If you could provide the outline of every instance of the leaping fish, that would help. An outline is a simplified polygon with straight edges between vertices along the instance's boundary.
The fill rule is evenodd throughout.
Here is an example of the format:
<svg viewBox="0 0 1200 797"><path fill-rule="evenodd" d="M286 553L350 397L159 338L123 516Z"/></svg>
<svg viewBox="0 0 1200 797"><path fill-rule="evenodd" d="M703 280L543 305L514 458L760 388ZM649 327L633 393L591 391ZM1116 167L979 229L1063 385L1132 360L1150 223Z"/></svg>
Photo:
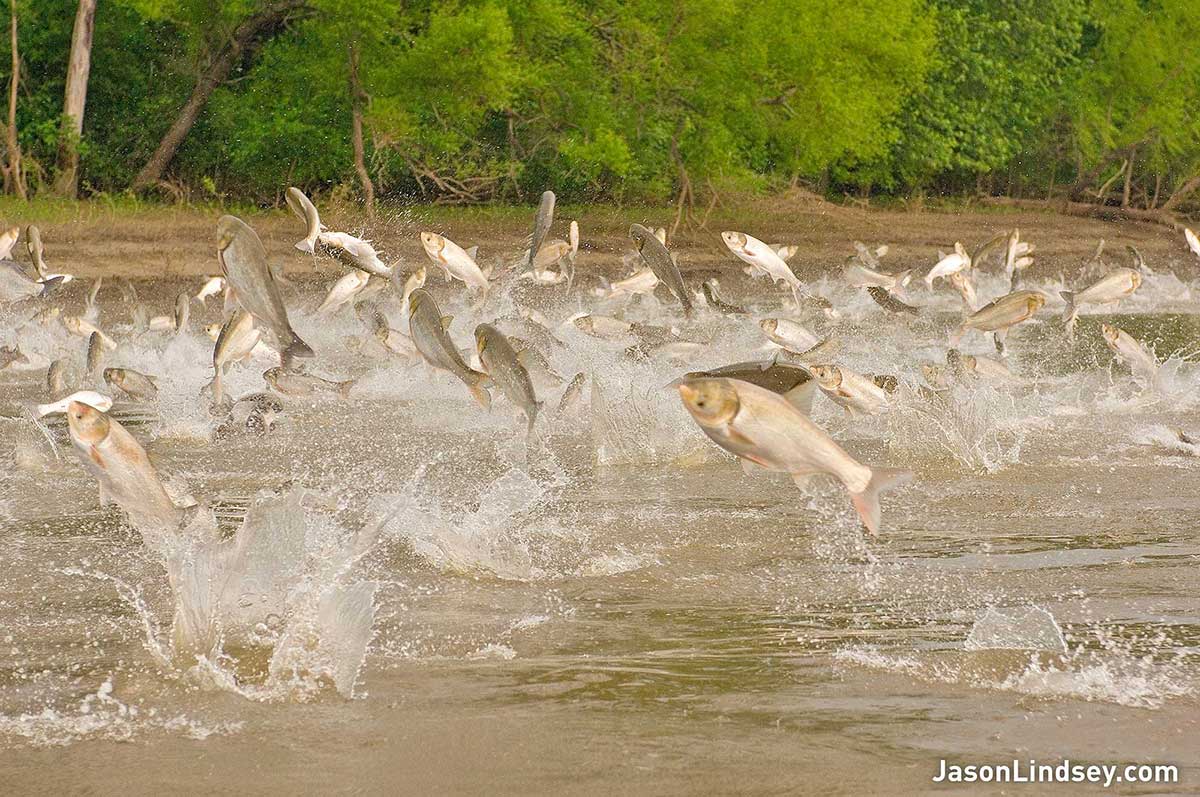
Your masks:
<svg viewBox="0 0 1200 797"><path fill-rule="evenodd" d="M288 206L306 226L306 232L305 237L294 245L296 249L310 254L314 253L316 244L321 233L326 228L321 223L317 209L306 195L296 187L288 187L285 196Z"/></svg>
<svg viewBox="0 0 1200 797"><path fill-rule="evenodd" d="M871 468L858 462L843 450L833 439L782 396L753 384L725 378L704 378L681 382L677 388L685 407L708 437L719 446L745 460L772 471L789 473L799 486L803 486L809 477L819 474L831 475L843 484L849 493L853 505L869 532L876 535L881 525L880 493L911 480L910 471Z"/></svg>
<svg viewBox="0 0 1200 797"><path fill-rule="evenodd" d="M218 222L218 257L234 301L275 333L282 351L285 363L295 357L314 357L314 352L292 329L278 286L270 269L266 251L255 231L235 216L225 215Z"/></svg>

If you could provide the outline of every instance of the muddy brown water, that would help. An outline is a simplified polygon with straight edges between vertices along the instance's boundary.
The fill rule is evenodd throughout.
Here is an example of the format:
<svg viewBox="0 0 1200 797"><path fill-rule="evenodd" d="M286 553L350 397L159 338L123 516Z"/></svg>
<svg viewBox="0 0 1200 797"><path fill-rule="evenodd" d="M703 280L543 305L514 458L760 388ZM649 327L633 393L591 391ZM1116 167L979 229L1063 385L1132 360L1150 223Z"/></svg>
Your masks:
<svg viewBox="0 0 1200 797"><path fill-rule="evenodd" d="M813 418L861 460L916 471L914 484L885 496L882 535L864 537L839 486L823 483L801 493L788 479L745 472L706 440L664 385L685 371L769 355L753 321L702 312L689 321L655 299L616 304L556 288L516 287L516 296L558 323L582 307L668 325L706 347L684 361L626 359L628 340L602 341L556 326L565 346L545 353L561 376L590 375L581 407L554 414L562 384L536 379L547 407L532 447L505 401L485 414L457 382L371 348L353 310L323 320L311 314L337 267L288 252L288 221L264 223L271 253L297 268L285 298L300 333L318 350L317 373L360 380L349 400L289 398L273 433L216 439L198 393L210 376L211 345L199 328L220 314L212 299L182 336L136 332L116 287L101 288L100 322L121 344L106 360L160 376L159 401L116 406L161 470L221 511L229 534L254 496L308 490L329 556L389 510L379 539L346 579L375 584L372 634L349 696L311 672L269 680L262 657L214 663L226 682L157 656L179 602L163 567L115 507L104 507L57 425L58 456L25 413L43 394L43 367L0 372L0 438L12 461L0 495L0 779L9 793L900 793L934 791L940 760L987 765L1018 760L1177 764L1180 783L1114 789L1134 793L1195 793L1200 782L1200 447L1178 436L1200 439L1200 284L1172 240L1143 244L1156 275L1114 314L1083 316L1073 343L1063 337L1055 301L1011 337L1011 381L962 383L935 401L919 390L921 362L941 360L959 309L949 289L910 292L926 312L914 322L890 316L835 278L844 254L812 255L810 288L833 301L838 319L809 309L801 321L840 340L843 365L899 376L902 388L885 414L853 421L819 396ZM196 290L212 264L150 240L126 244L129 264L158 248L173 273L136 281L151 314L166 313L178 289ZM1117 323L1165 360L1160 385L1139 387L1099 340L1100 321ZM82 353L83 341L29 319L34 309L8 308L2 329L35 360ZM430 282L464 349L475 323L512 315L511 297L474 309L431 273ZM786 297L714 258L709 265L731 298L774 316ZM230 374L234 395L262 389L269 353ZM66 244L60 259L130 273L86 244ZM1050 265L1034 282L1052 296L1078 279ZM616 237L594 254L597 272L619 274ZM71 285L54 302L78 313L86 285ZM951 219L942 239L985 231ZM991 341L972 332L963 350L987 355ZM985 273L980 295L1000 293L1000 278ZM199 221L181 250L202 245ZM1042 245L1034 218L1026 235Z"/></svg>

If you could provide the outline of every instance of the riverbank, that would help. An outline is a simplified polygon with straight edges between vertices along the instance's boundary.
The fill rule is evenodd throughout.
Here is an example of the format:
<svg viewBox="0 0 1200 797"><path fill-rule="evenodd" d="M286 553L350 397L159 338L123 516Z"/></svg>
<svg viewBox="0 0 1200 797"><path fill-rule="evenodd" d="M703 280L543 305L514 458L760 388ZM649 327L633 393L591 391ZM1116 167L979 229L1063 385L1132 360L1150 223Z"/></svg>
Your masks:
<svg viewBox="0 0 1200 797"><path fill-rule="evenodd" d="M723 229L740 229L767 241L799 245L791 264L800 275L809 277L838 268L853 251L852 241L890 245L884 266L893 269L929 267L958 240L970 247L1019 226L1023 239L1037 244L1035 274L1064 274L1069 280L1093 255L1101 238L1106 242L1104 258L1111 266L1129 262L1126 246L1136 246L1150 267L1194 274L1200 265L1179 234L1155 224L1078 218L1060 214L979 207L946 207L918 210L849 207L815 199L758 198L717 207L704 224L681 224L671 240L683 270L705 273L738 266L718 236ZM234 212L257 229L272 257L282 261L288 272L300 275L339 271L342 266L330 258L312 258L295 251L291 245L303 235L300 222L286 209L224 208L217 205L163 206L125 200L70 202L42 200L26 203L0 199L0 220L5 225L40 225L48 259L54 268L87 277L102 275L138 278L210 274L217 270L213 238L216 219L224 212ZM424 228L441 232L465 247L478 245L483 263L507 263L517 255L530 226L534 208L514 206L451 207L437 206L381 206L372 220L357 206L317 202L326 225L371 239L387 261L425 262L418 235ZM676 214L672 207L561 206L553 234L565 237L567 219L579 219L584 252L579 261L580 274L621 275L620 255L629 248L627 230L631 222L671 227ZM27 260L23 245L17 246L16 259Z"/></svg>

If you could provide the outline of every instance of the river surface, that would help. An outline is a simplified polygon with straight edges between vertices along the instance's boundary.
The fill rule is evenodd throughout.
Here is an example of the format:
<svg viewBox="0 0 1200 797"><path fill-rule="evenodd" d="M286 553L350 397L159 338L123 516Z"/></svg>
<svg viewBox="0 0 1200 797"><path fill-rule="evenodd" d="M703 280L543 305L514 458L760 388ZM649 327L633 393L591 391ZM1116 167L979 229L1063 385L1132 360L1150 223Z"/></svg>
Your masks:
<svg viewBox="0 0 1200 797"><path fill-rule="evenodd" d="M428 279L460 347L469 348L475 322L496 320L514 332L518 306L539 309L562 344L543 351L559 376L588 375L579 402L557 413L564 382L534 374L543 408L533 440L504 398L485 413L457 380L379 349L353 310L315 316L325 285L309 281L284 290L297 330L319 353L313 372L358 381L348 397L285 398L274 432L217 437L198 393L211 376L211 343L200 327L219 318L219 299L193 305L190 328L179 335L132 330L131 307L111 280L100 290L98 323L120 343L103 361L159 376L159 399L115 406L163 474L215 511L224 535L234 534L251 504L279 539L298 575L282 587L262 576L259 590L285 609L260 619L257 641L200 664L172 652L171 621L186 599L116 506L102 507L58 420L39 430L27 408L45 399L45 364L68 353L82 363L84 340L32 317L44 304L5 309L3 342L18 343L32 362L0 372L0 448L12 457L0 493L0 780L8 794L293 793L896 793L934 790L940 762L1167 763L1180 766L1180 783L1132 788L1139 793L1197 793L1200 784L1200 454L1200 396L1200 285L1160 270L1112 315L1083 314L1073 343L1063 337L1059 281L1035 283L1054 299L1009 337L1011 380L964 380L936 398L922 390L921 362L942 362L959 301L949 288L909 290L919 318L890 315L832 275L808 287L833 301L837 319L812 306L793 316L841 345L834 359L861 372L897 375L901 386L881 415L852 418L818 395L812 417L863 462L913 469L915 481L883 497L883 532L867 537L840 486L823 480L800 492L786 477L747 472L703 436L667 383L689 370L772 356L754 319L780 315L787 292L747 280L731 261L721 289L755 314L731 318L702 307L691 320L666 301L597 298L590 280L568 300L562 287L521 286L476 308L436 273ZM584 309L675 328L681 338L705 344L681 356L625 357L633 337L600 341L561 321ZM1102 344L1100 322L1117 323L1165 361L1155 385L1139 385ZM168 313L175 293L201 280L138 281L149 315ZM278 362L267 352L228 377L233 396L264 389L260 373ZM85 280L56 300L65 315L82 311ZM961 349L994 354L990 338L970 332ZM299 651L286 667L271 657L287 638ZM981 297L1003 293L999 276L982 276ZM390 288L381 308L405 328ZM275 549L265 544L260 574L270 573Z"/></svg>

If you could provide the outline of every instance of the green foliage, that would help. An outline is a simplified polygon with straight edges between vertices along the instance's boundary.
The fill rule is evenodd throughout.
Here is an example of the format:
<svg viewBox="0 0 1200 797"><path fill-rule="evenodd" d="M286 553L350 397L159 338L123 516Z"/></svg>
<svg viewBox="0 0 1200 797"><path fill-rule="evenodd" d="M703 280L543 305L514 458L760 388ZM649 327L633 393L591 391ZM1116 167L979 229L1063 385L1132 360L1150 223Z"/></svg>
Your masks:
<svg viewBox="0 0 1200 797"><path fill-rule="evenodd" d="M1145 194L1160 185L1164 197L1200 170L1200 20L1193 0L874 0L869 3L779 0L309 0L309 10L244 55L231 80L217 89L168 170L171 179L207 194L274 202L288 183L319 191L352 183L350 52L358 52L366 115L367 166L383 194L460 202L528 198L551 186L567 201L666 201L689 187L694 194L731 186L752 187L802 180L824 187L973 190L978 177L1017 175L1028 181L1059 184L1114 171L1133 152L1135 182ZM127 186L185 102L203 67L242 20L262 7L265 0L106 0L98 9L81 162L85 190L117 193ZM22 143L35 163L49 170L57 144L74 0L28 0L20 7L24 69L19 121Z"/></svg>

